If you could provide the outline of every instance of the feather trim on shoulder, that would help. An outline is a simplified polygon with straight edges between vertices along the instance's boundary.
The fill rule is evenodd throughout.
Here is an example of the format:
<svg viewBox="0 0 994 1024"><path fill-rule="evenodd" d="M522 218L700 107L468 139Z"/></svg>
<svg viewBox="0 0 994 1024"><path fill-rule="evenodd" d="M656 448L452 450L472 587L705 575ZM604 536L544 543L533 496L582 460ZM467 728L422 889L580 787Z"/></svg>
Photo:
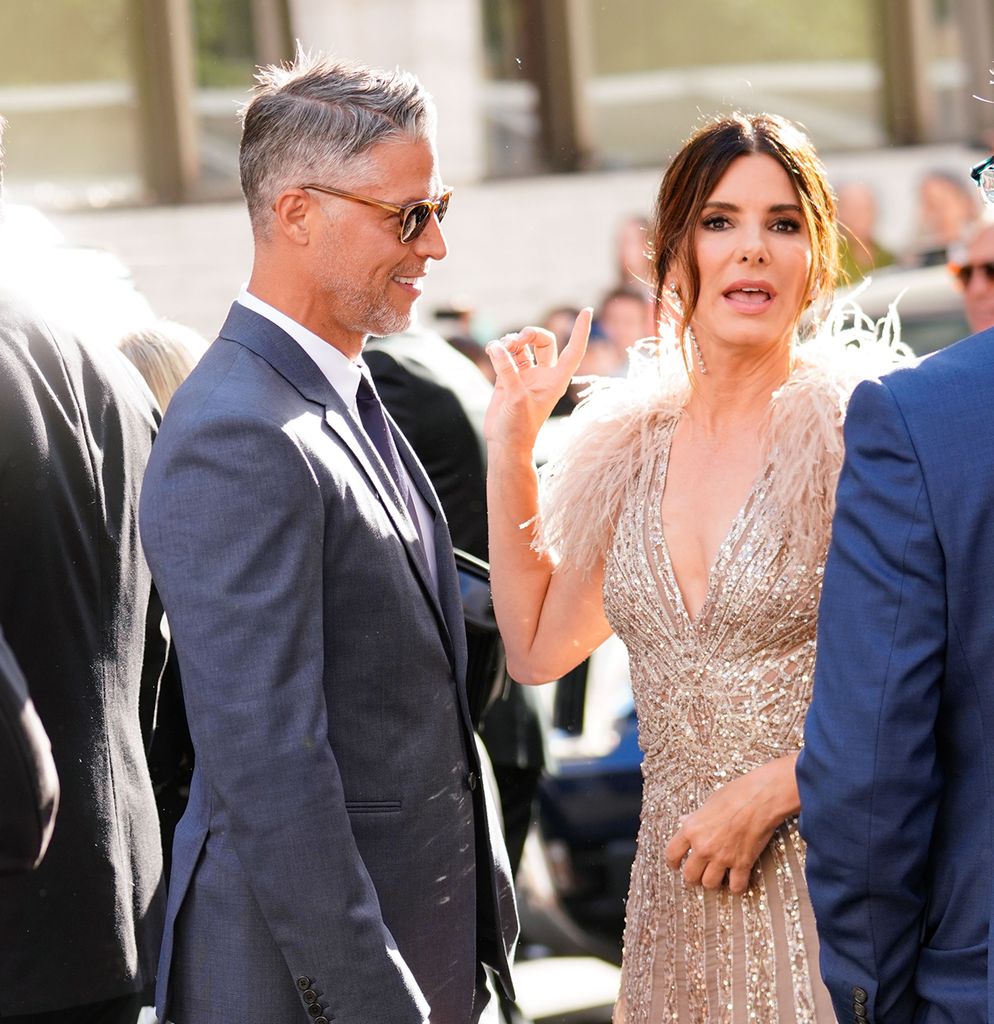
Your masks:
<svg viewBox="0 0 994 1024"><path fill-rule="evenodd" d="M627 378L579 378L587 386L581 401L562 426L562 432L540 476L540 515L534 526L533 548L589 575L608 553L625 498L638 477L664 425L673 422L685 405L691 387L674 341L668 353L657 338L639 344L630 352L630 368Z"/></svg>
<svg viewBox="0 0 994 1024"><path fill-rule="evenodd" d="M858 292L836 302L823 326L812 338L797 345L794 367L786 382L772 395L766 426L766 462L773 470L768 496L781 511L790 547L801 561L812 566L825 557L835 506L836 488L844 454L842 427L850 395L860 381L875 378L914 360L913 352L899 340L900 324L894 304L879 322L867 317L856 303Z"/></svg>
<svg viewBox="0 0 994 1024"><path fill-rule="evenodd" d="M540 477L540 515L533 525L533 548L588 575L607 555L624 502L659 443L660 433L680 415L692 392L678 342L671 337L644 341L632 349L627 378L590 378L581 402L562 427L562 434ZM811 339L797 344L794 367L786 382L772 395L766 426L766 463L773 467L768 494L783 515L787 539L799 558L813 565L823 557L834 511L836 485L843 458L842 425L849 396L860 380L876 377L914 359L911 351L899 341L899 322L894 305L878 323L867 317L856 303L857 292L836 303L826 321Z"/></svg>

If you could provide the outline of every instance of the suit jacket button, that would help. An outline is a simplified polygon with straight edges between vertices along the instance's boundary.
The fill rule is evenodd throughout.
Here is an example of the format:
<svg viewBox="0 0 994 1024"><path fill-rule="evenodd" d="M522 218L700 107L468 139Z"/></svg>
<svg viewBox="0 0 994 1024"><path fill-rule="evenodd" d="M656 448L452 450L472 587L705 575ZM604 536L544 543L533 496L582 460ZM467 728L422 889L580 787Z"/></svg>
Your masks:
<svg viewBox="0 0 994 1024"><path fill-rule="evenodd" d="M313 1017L317 1017L322 1015L322 1008L317 1003L313 1003L307 1007L307 1012Z"/></svg>
<svg viewBox="0 0 994 1024"><path fill-rule="evenodd" d="M297 977L297 985L301 990L309 989L311 985L311 979L305 976Z"/></svg>
<svg viewBox="0 0 994 1024"><path fill-rule="evenodd" d="M470 771L466 777L466 785L471 792L476 790L478 782L478 777L476 771Z"/></svg>
<svg viewBox="0 0 994 1024"><path fill-rule="evenodd" d="M856 1004L865 1004L868 999L868 995L866 991L860 987L853 988L853 998Z"/></svg>
<svg viewBox="0 0 994 1024"><path fill-rule="evenodd" d="M316 992L310 989L309 989L304 992L302 997L305 1003L312 1004L316 1002L318 997Z"/></svg>
<svg viewBox="0 0 994 1024"><path fill-rule="evenodd" d="M329 1024L329 1019L323 1015L318 1017L314 1018L313 1024Z"/></svg>
<svg viewBox="0 0 994 1024"><path fill-rule="evenodd" d="M865 1005L858 1003L854 1003L854 1013L857 1021L861 1022L867 1020L867 1011Z"/></svg>

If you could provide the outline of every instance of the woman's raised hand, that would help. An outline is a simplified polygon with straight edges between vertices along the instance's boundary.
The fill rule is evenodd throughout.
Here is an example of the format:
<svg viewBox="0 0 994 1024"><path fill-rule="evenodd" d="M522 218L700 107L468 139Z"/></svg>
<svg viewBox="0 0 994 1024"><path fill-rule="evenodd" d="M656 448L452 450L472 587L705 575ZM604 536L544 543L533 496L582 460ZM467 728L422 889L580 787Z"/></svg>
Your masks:
<svg viewBox="0 0 994 1024"><path fill-rule="evenodd" d="M496 373L495 391L486 415L484 430L487 441L525 446L530 451L541 427L565 392L585 353L594 311L589 307L582 310L577 317L569 340L562 352L557 354L556 340L552 332L536 327L529 327L490 343L487 350Z"/></svg>

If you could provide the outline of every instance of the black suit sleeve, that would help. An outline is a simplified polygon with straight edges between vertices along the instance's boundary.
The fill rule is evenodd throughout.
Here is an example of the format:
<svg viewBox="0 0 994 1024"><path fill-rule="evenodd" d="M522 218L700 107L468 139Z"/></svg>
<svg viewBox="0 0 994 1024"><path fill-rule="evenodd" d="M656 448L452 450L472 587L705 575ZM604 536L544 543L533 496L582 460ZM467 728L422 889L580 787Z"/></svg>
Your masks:
<svg viewBox="0 0 994 1024"><path fill-rule="evenodd" d="M41 862L52 833L58 800L59 787L48 739L30 700L26 683L6 642L0 633L0 777L3 781L3 798L0 802L0 875L29 870Z"/></svg>
<svg viewBox="0 0 994 1024"><path fill-rule="evenodd" d="M433 377L432 370L416 361L382 350L366 350L364 357L382 401L415 451L435 489L447 520L453 545L483 559L487 558L486 499L485 469L481 449L482 422L478 430L470 420L454 390Z"/></svg>

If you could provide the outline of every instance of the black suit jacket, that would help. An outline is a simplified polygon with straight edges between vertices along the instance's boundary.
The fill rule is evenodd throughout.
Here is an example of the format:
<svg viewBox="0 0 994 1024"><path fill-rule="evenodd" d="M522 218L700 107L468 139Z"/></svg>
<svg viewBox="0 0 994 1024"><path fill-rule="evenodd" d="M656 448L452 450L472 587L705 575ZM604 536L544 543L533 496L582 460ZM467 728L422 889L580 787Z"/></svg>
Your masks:
<svg viewBox="0 0 994 1024"><path fill-rule="evenodd" d="M368 341L363 355L383 401L421 461L437 493L449 524L453 545L485 560L488 556L486 492L486 445L482 426L493 389L474 364L435 333L417 326L402 334ZM479 730L495 767L540 768L544 763L544 750L535 694L526 687L511 684L484 717Z"/></svg>
<svg viewBox="0 0 994 1024"><path fill-rule="evenodd" d="M0 632L0 778L3 782L3 798L0 802L0 874L24 871L37 866L50 840L58 798L58 781L47 737L30 700L26 684L8 645Z"/></svg>
<svg viewBox="0 0 994 1024"><path fill-rule="evenodd" d="M139 547L137 525L139 487L155 429L149 397L133 370L115 350L88 351L71 334L52 327L14 295L0 291L0 621L30 688L34 703L48 734L63 789L59 815L49 851L37 872L0 880L0 1015L40 1012L117 997L141 989L153 978L161 929L161 858L157 821L139 725L139 693L150 576Z"/></svg>

